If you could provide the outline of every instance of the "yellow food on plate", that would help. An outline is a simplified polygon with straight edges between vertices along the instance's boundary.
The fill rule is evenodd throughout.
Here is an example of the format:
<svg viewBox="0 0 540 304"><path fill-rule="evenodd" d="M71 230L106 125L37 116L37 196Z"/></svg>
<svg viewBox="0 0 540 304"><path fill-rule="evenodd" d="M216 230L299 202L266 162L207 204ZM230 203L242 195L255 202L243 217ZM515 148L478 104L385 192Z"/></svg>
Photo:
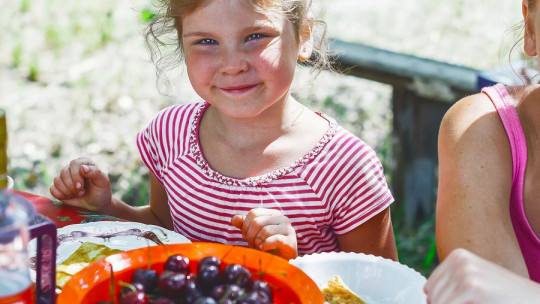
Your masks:
<svg viewBox="0 0 540 304"><path fill-rule="evenodd" d="M335 276L328 281L326 285L322 289L326 303L333 304L367 304L347 286L339 276Z"/></svg>
<svg viewBox="0 0 540 304"><path fill-rule="evenodd" d="M65 260L56 267L56 286L61 289L73 275L83 269L91 263L116 253L122 252L122 250L112 249L104 245L92 243L93 242L83 242L82 245Z"/></svg>

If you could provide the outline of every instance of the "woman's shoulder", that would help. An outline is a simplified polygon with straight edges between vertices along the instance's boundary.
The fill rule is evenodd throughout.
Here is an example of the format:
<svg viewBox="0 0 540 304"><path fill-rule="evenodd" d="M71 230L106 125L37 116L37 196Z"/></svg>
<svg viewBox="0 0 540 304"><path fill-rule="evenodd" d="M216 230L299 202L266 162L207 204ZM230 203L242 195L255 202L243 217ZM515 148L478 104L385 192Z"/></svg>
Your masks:
<svg viewBox="0 0 540 304"><path fill-rule="evenodd" d="M508 136L496 108L488 96L482 92L464 98L455 103L447 112L442 121L439 131L438 147L440 175L455 174L456 179L462 176L490 176L493 181L495 176L502 177L502 184L506 184L512 168L512 156ZM464 183L473 183L470 179Z"/></svg>
<svg viewBox="0 0 540 304"><path fill-rule="evenodd" d="M497 137L505 135L502 123L496 108L488 96L482 92L462 98L451 106L444 116L441 123L439 133L439 139L448 140L454 143L460 142L461 144L469 142L465 139L471 139L473 143L480 139L485 139L492 135Z"/></svg>

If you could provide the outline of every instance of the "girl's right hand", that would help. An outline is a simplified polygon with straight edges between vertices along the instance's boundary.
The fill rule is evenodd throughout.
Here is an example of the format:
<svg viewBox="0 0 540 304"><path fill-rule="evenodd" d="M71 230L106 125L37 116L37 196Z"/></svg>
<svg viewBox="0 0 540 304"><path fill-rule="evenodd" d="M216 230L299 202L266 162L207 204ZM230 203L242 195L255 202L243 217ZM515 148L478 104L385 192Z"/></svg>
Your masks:
<svg viewBox="0 0 540 304"><path fill-rule="evenodd" d="M54 182L50 189L51 195L57 199L69 205L83 208L100 213L107 213L106 210L111 206L112 196L110 181L107 175L99 169L93 161L87 158L79 158L71 161L69 165L61 170L58 176L54 177Z"/></svg>
<svg viewBox="0 0 540 304"><path fill-rule="evenodd" d="M290 219L277 210L264 208L254 208L245 215L236 215L232 217L231 224L242 231L242 235L251 248L256 248L263 251L273 253L286 259L291 259L296 258L298 254L297 247L297 241L295 229L292 227Z"/></svg>

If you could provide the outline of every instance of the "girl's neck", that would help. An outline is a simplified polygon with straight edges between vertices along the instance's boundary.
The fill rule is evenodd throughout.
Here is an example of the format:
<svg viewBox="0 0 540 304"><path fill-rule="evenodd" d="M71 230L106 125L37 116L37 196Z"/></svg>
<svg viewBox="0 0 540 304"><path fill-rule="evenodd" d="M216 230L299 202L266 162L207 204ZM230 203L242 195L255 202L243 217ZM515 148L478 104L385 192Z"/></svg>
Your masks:
<svg viewBox="0 0 540 304"><path fill-rule="evenodd" d="M201 123L206 131L205 133L214 139L242 149L255 149L267 146L278 138L291 132L291 131L304 111L305 107L292 98L289 98L287 102L277 103L272 106L256 117L243 119L233 118L223 114L215 107L210 106L205 112Z"/></svg>

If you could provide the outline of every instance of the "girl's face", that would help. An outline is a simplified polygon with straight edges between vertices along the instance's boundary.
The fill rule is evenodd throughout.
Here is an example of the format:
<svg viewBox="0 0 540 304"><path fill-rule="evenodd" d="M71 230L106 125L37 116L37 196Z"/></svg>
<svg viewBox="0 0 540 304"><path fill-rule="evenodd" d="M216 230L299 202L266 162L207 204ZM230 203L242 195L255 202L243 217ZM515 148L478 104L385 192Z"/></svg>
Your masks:
<svg viewBox="0 0 540 304"><path fill-rule="evenodd" d="M306 49L301 47L295 36L292 24L283 17L272 14L266 15L256 12L249 0L212 0L205 5L183 18L182 24L183 28L182 37L188 76L195 91L205 100L217 108L222 113L233 118L253 118L273 105L283 102L289 97L289 92L299 54L305 56Z"/></svg>

